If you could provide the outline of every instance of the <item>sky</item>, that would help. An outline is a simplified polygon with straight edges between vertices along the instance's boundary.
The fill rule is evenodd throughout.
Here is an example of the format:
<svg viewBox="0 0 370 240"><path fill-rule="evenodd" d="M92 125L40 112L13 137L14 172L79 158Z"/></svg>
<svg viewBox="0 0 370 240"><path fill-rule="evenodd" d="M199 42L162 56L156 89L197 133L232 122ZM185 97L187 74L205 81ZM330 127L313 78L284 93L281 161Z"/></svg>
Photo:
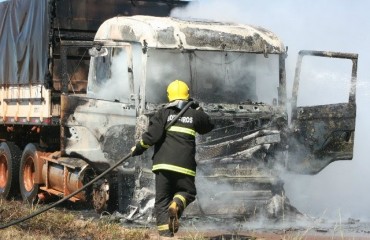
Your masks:
<svg viewBox="0 0 370 240"><path fill-rule="evenodd" d="M201 0L193 2L188 8L173 11L172 16L188 17L244 23L261 26L277 34L288 47L287 70L288 91L292 85L293 75L298 51L303 49L308 50L318 50L359 53L357 89L357 112L354 157L352 161L338 161L331 164L315 176L311 176L290 174L284 175L286 193L291 203L301 211L311 216L335 219L343 219L352 218L370 220L370 193L369 189L370 177L370 158L367 153L370 137L370 49L369 45L370 35L370 16L368 12L370 8L370 1L364 0L349 1L345 0L322 0L318 1L300 0L230 0L226 1L216 0Z"/></svg>

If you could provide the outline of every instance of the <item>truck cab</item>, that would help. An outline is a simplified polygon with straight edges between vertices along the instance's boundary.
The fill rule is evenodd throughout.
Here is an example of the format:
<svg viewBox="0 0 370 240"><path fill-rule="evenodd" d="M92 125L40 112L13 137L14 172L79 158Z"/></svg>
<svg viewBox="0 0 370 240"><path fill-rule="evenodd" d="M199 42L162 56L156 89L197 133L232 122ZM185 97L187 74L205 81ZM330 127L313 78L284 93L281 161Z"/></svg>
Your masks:
<svg viewBox="0 0 370 240"><path fill-rule="evenodd" d="M260 209L261 205L273 215L279 211L278 207L269 207L276 197L284 197L283 183L279 177L281 169L307 174L315 174L335 160L352 159L356 112L355 89L357 66L357 54L313 51L300 51L291 100L287 98L285 61L288 50L274 33L259 27L229 23L144 16L114 17L103 23L95 36L94 45L90 50L91 57L87 95L83 97L70 96L65 98L66 105L77 107L66 115L65 132L73 130L83 142L76 143L76 137L66 137L63 151L68 155L76 153L96 169L102 170L127 153L145 130L153 113L167 104L166 87L172 80L179 79L184 81L190 86L190 94L211 117L215 123L215 128L211 133L197 137L197 175L198 197L194 204L187 210L187 215L202 214L224 216L229 214L241 216L252 215L256 208ZM348 60L350 64L348 101L343 103L303 106L297 105L298 94L303 57L313 57ZM130 160L123 168L135 168L135 180L131 185L130 199L136 203L131 215L140 209L147 209L146 205L154 195L151 162L152 150ZM89 139L85 149L80 145L85 143Z"/></svg>

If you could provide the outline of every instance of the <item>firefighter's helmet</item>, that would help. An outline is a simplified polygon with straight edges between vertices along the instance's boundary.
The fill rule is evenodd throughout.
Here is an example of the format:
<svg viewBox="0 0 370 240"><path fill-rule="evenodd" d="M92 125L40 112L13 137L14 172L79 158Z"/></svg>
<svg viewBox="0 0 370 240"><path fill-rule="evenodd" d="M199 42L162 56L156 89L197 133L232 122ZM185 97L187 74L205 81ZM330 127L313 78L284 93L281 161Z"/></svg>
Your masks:
<svg viewBox="0 0 370 240"><path fill-rule="evenodd" d="M188 100L189 98L189 89L188 85L184 82L180 80L175 80L169 84L167 88L167 95L170 103L171 102L175 100Z"/></svg>

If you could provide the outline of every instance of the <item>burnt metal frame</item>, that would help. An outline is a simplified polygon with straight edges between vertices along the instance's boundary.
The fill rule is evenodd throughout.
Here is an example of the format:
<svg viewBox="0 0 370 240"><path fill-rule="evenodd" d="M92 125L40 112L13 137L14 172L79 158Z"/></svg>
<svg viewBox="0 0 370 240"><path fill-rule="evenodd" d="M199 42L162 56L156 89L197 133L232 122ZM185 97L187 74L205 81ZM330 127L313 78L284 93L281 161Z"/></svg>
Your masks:
<svg viewBox="0 0 370 240"><path fill-rule="evenodd" d="M348 59L352 61L352 65L351 86L349 98L349 104L355 104L356 96L356 86L357 74L358 58L358 54L350 53L333 52L325 51L317 51L305 50L301 50L298 56L293 86L292 99L292 119L296 118L297 106L297 100L298 94L299 84L302 62L304 56L313 56L324 57L335 58Z"/></svg>
<svg viewBox="0 0 370 240"><path fill-rule="evenodd" d="M93 46L93 41L61 41L60 45L60 49L61 69L61 74L62 78L61 87L61 92L65 94L68 94L68 86L69 80L67 68L67 52L68 48L88 47L89 48Z"/></svg>

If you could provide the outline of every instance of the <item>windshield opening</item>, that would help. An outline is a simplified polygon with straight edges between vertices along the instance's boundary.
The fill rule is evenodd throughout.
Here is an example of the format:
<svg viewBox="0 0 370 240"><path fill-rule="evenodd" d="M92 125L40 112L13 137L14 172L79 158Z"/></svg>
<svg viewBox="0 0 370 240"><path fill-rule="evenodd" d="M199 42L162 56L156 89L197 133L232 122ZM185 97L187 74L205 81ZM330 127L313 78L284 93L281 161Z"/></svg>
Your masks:
<svg viewBox="0 0 370 240"><path fill-rule="evenodd" d="M94 49L90 49L93 54L91 58L89 74L88 87L87 96L94 98L112 101L128 102L129 101L132 89L130 89L130 78L129 73L133 74L134 86L134 92L137 93L139 86L139 82L142 77L142 56L141 45L139 44L132 44L129 46L123 46L105 47L100 50ZM132 54L132 65L130 66L129 58Z"/></svg>
<svg viewBox="0 0 370 240"><path fill-rule="evenodd" d="M146 101L152 103L163 103L168 101L166 91L167 85L172 81L176 79L183 80L189 85L191 97L199 101L206 103L223 103L236 104L254 102L263 102L267 104L271 104L276 101L278 96L279 68L278 55L270 55L266 58L261 54L233 52L200 51L182 52L175 50L165 50L151 49L148 53L146 93Z"/></svg>

